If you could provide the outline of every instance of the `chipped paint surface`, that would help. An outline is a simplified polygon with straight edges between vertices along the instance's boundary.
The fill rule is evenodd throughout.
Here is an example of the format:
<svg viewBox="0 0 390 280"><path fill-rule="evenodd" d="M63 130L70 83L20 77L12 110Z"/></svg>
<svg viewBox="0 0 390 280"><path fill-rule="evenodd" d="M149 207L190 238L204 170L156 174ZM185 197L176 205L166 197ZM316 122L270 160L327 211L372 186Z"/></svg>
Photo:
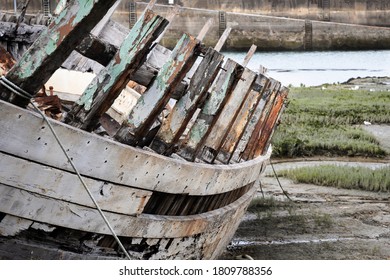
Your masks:
<svg viewBox="0 0 390 280"><path fill-rule="evenodd" d="M192 66L196 59L195 52L199 45L199 41L190 35L184 34L172 53L169 60L162 67L153 83L142 96L137 103L130 114L127 124L130 128L132 134L137 138L142 138L151 126L159 113L161 112L169 100L170 96L174 90L174 87L181 81Z"/></svg>
<svg viewBox="0 0 390 280"><path fill-rule="evenodd" d="M211 48L210 47L207 51L205 56L199 65L192 77L186 93L177 102L168 117L163 123L156 137L160 143L155 144L158 145L171 145L176 143L181 135L184 131L188 123L195 112L199 104L207 93L208 90L215 78L223 61L223 56ZM158 149L161 147L155 147ZM153 144L152 147L154 149Z"/></svg>
<svg viewBox="0 0 390 280"><path fill-rule="evenodd" d="M218 150L223 141L228 130L237 115L242 103L246 100L253 83L255 81L257 74L247 68L246 68L243 73L241 78L238 82L236 86L222 110L222 111L218 119L214 125L210 134L206 141L205 145L210 148L213 148L214 150Z"/></svg>
<svg viewBox="0 0 390 280"><path fill-rule="evenodd" d="M199 116L190 130L188 138L184 146L179 150L179 154L188 159L193 160L195 155L192 153L196 153L200 146L205 140L212 125L223 105L226 99L230 94L233 89L235 83L241 75L241 73L238 69L242 68L237 63L230 59L228 59L219 74L210 91L210 96L206 101Z"/></svg>

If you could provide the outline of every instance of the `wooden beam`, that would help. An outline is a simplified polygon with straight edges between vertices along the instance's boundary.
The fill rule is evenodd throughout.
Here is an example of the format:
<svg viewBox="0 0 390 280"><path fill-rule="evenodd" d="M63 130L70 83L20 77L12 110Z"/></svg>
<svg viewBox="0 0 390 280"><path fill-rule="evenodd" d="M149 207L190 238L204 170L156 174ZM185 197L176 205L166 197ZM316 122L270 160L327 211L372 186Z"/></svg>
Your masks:
<svg viewBox="0 0 390 280"><path fill-rule="evenodd" d="M205 147L203 149L201 157L204 160L208 162L214 162L220 148L228 133L231 126L235 120L242 106L248 95L257 76L254 72L247 68L245 68L243 73L241 77L221 112L218 119L215 123L205 143Z"/></svg>
<svg viewBox="0 0 390 280"><path fill-rule="evenodd" d="M140 144L141 139L146 137L153 124L168 102L176 86L181 83L185 76L192 66L197 58L196 54L199 50L200 45L200 41L185 33L177 44L170 57L161 69L151 86L141 97L131 112L128 120L124 122L115 137L118 141L132 145Z"/></svg>
<svg viewBox="0 0 390 280"><path fill-rule="evenodd" d="M202 41L213 24L214 22L213 18L210 18L203 27L199 33L197 37L198 40L201 41Z"/></svg>
<svg viewBox="0 0 390 280"><path fill-rule="evenodd" d="M1 45L0 48L0 76L5 75L13 66L16 62L13 58L10 53L8 53Z"/></svg>
<svg viewBox="0 0 390 280"><path fill-rule="evenodd" d="M39 91L42 86L62 64L72 51L92 29L105 14L108 9L114 4L115 0L104 0L88 1L74 0L73 5L69 6L51 23L46 32L44 32L24 54L20 61L8 72L6 78L32 95ZM4 100L15 104L24 107L29 103L29 99L24 99L11 92L3 86L0 86L0 98Z"/></svg>
<svg viewBox="0 0 390 280"><path fill-rule="evenodd" d="M246 67L253 56L257 49L257 46L256 45L252 45L250 49L247 53L242 64L243 67Z"/></svg>
<svg viewBox="0 0 390 280"><path fill-rule="evenodd" d="M268 81L263 90L261 99L260 100L256 106L248 124L236 148L232 158L231 161L238 162L240 159L240 154L242 153L254 130L256 125L261 117L264 107L266 103L270 97L272 92L273 92L273 88L276 84L271 81L275 81L271 78L268 78ZM258 76L263 77L261 74Z"/></svg>
<svg viewBox="0 0 390 280"><path fill-rule="evenodd" d="M275 100L274 104L270 112L259 139L258 141L258 145L255 146L255 149L253 154L253 158L257 157L261 155L265 152L268 147L272 137L274 131L278 121L281 115L282 109L287 98L288 93L288 89L286 87L282 87L282 88L278 93Z"/></svg>
<svg viewBox="0 0 390 280"><path fill-rule="evenodd" d="M170 155L173 151L174 146L182 135L196 110L205 97L209 88L217 75L224 58L224 56L211 48L208 48L204 58L202 60L191 79L189 86L184 96L178 100L169 115L167 119L163 121L162 126L151 144L151 148L161 154Z"/></svg>
<svg viewBox="0 0 390 280"><path fill-rule="evenodd" d="M270 95L265 102L263 110L261 111L261 115L248 141L244 150L240 155L240 159L245 161L253 159L255 149L262 132L262 130L268 117L270 111L274 103L275 98L280 88L281 84L277 81L272 79L270 89Z"/></svg>
<svg viewBox="0 0 390 280"><path fill-rule="evenodd" d="M104 70L99 73L87 88L81 97L72 108L66 117L65 122L74 126L90 131L94 129L98 123L99 119L110 107L129 81L131 76L141 65L149 51L151 45L166 26L168 22L163 18L156 15L151 11L146 11L135 25L110 63Z"/></svg>
<svg viewBox="0 0 390 280"><path fill-rule="evenodd" d="M258 75L254 84L243 104L226 137L217 157L217 160L221 162L226 164L230 161L237 146L247 127L248 123L254 112L256 107L260 100L264 91L267 87L268 82L269 84L269 79L263 75Z"/></svg>
<svg viewBox="0 0 390 280"><path fill-rule="evenodd" d="M243 69L239 64L230 59L229 58L223 67L223 71L220 72L215 82L210 91L209 97L206 101L196 121L190 130L186 139L182 144L182 145L179 149L178 154L190 161L194 161L205 141L207 137L210 133L213 126L220 114L222 109L236 84L242 75Z"/></svg>
<svg viewBox="0 0 390 280"><path fill-rule="evenodd" d="M222 35L214 48L214 50L219 51L221 51L232 30L232 28L228 27L230 28L225 29L224 33Z"/></svg>

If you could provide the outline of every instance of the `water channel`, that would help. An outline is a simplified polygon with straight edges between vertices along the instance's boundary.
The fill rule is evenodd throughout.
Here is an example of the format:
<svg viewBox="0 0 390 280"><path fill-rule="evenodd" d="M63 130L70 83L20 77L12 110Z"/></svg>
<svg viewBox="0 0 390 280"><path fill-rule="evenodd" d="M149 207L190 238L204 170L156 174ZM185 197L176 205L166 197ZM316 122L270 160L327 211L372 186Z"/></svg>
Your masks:
<svg viewBox="0 0 390 280"><path fill-rule="evenodd" d="M300 85L311 86L315 86L325 84L342 83L351 78L372 76L381 77L390 75L390 50L381 50L379 51L334 51L312 52L256 52L248 66L251 69L257 71L261 65L267 68L270 76L282 82L283 85L302 86ZM246 53L236 52L225 52L224 54L229 57L238 62L243 62Z"/></svg>

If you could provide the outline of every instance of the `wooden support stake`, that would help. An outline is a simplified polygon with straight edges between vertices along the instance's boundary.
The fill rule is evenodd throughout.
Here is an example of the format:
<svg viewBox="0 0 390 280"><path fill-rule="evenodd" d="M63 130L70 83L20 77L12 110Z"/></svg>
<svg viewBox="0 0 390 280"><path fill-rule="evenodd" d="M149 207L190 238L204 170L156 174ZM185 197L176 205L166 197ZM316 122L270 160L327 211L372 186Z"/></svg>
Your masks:
<svg viewBox="0 0 390 280"><path fill-rule="evenodd" d="M165 29L156 40L155 43L159 43L169 28L169 27L172 23L175 18L181 11L179 6L177 5L174 6L174 7L169 13L166 17L167 21L169 22L166 28Z"/></svg>
<svg viewBox="0 0 390 280"><path fill-rule="evenodd" d="M210 91L210 96L206 101L197 119L188 134L187 138L180 148L177 154L193 162L203 146L205 141L210 133L213 126L232 91L235 87L243 72L243 68L237 63L230 59L229 58L223 67L224 71L220 71L220 72Z"/></svg>
<svg viewBox="0 0 390 280"><path fill-rule="evenodd" d="M262 130L268 117L270 111L274 103L275 98L280 88L281 84L277 81L272 79L271 82L272 83L270 87L271 91L270 95L265 104L260 117L251 135L243 152L241 153L240 158L245 161L253 159L255 149L262 132Z"/></svg>
<svg viewBox="0 0 390 280"><path fill-rule="evenodd" d="M220 148L228 133L231 126L235 120L244 102L247 98L249 93L256 78L257 74L246 67L241 77L225 105L218 119L214 125L211 132L208 137L205 143L205 147L203 149L201 158L207 162L213 162L218 154Z"/></svg>
<svg viewBox="0 0 390 280"><path fill-rule="evenodd" d="M150 147L161 154L170 155L173 151L174 146L178 141L180 137L183 133L192 117L202 100L204 100L208 90L217 75L224 58L224 56L211 48L208 49L200 64L192 77L186 94L178 100L169 116L163 123L160 129Z"/></svg>
<svg viewBox="0 0 390 280"><path fill-rule="evenodd" d="M168 23L165 19L148 10L143 15L137 22L108 66L96 76L80 98L74 105L71 110L67 115L65 122L74 126L90 131L96 128L100 118L112 104L126 86L129 81L131 76L141 65L149 51L150 47Z"/></svg>
<svg viewBox="0 0 390 280"><path fill-rule="evenodd" d="M74 4L66 8L51 24L25 53L18 63L7 73L6 78L29 93L34 95L61 65L74 49L99 21L105 14L108 9L114 4L115 0L100 0L90 1L74 0ZM20 97L11 92L3 86L0 86L0 98L4 100L15 104L24 107L29 103L29 100Z"/></svg>
<svg viewBox="0 0 390 280"><path fill-rule="evenodd" d="M259 102L266 87L269 81L269 79L263 75L258 75L256 80L253 86L243 104L226 137L217 157L219 161L226 164L230 161L237 146L247 127L248 123L254 112L256 107Z"/></svg>
<svg viewBox="0 0 390 280"><path fill-rule="evenodd" d="M118 141L132 145L140 144L143 138L147 136L149 130L153 125L158 116L162 111L168 102L176 86L181 82L196 60L196 54L199 50L200 45L200 41L190 35L184 34L176 46L168 60L161 69L156 78L146 92L140 98L130 114L129 119L123 123L121 127L115 136Z"/></svg>

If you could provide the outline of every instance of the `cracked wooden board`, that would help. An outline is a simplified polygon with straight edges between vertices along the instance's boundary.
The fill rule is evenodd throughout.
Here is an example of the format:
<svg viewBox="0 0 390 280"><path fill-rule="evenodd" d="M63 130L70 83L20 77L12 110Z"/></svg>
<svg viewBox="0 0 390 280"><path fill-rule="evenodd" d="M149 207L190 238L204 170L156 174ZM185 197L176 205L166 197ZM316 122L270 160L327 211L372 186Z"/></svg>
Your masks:
<svg viewBox="0 0 390 280"><path fill-rule="evenodd" d="M118 141L132 145L138 144L148 133L153 124L168 102L175 88L183 79L194 63L197 57L195 52L199 51L200 41L190 35L184 34L173 51L168 61L164 64L153 83L141 97L138 101L136 105L130 113L128 120L122 124L122 126L115 137Z"/></svg>
<svg viewBox="0 0 390 280"><path fill-rule="evenodd" d="M139 68L146 57L152 44L163 30L168 23L165 19L153 13L152 11L147 10L134 26L131 31L125 39L116 54L107 67L98 74L84 92L83 94L68 113L65 122L72 125L90 131L97 127L99 119L110 107L130 80L132 74Z"/></svg>
<svg viewBox="0 0 390 280"><path fill-rule="evenodd" d="M180 146L178 154L187 160L194 161L199 152L211 131L213 125L218 118L224 105L241 76L243 69L239 64L230 59L228 59L223 67L224 70L220 72L210 90L210 94L203 107L194 124L190 130L187 137Z"/></svg>
<svg viewBox="0 0 390 280"><path fill-rule="evenodd" d="M247 206L256 188L252 187L250 191L233 203L223 208L206 213L196 215L180 217L150 215L142 214L137 217L106 212L104 213L119 236L146 238L172 238L185 237L213 232L218 235L218 229L227 223L236 221L230 221L231 217L234 217L234 213L241 210ZM58 226L100 234L112 234L109 230L97 210L79 205L49 198L0 184L0 212L21 218L47 224L53 226Z"/></svg>
<svg viewBox="0 0 390 280"><path fill-rule="evenodd" d="M151 145L151 148L161 154L170 155L173 151L174 146L182 135L196 110L205 98L208 90L215 78L223 61L224 56L211 48L208 48L207 52L192 77L187 90L185 94L178 100L166 120L164 120L160 128Z"/></svg>
<svg viewBox="0 0 390 280"><path fill-rule="evenodd" d="M0 183L6 185L50 198L75 203L89 207L95 207L91 199L82 185L79 179L75 174L11 156L0 153L0 166L2 166L0 173ZM83 178L92 194L95 199L103 210L111 212L132 215L138 215L142 212L152 194L152 192L114 184L87 178Z"/></svg>
<svg viewBox="0 0 390 280"><path fill-rule="evenodd" d="M259 74L256 79L255 83L253 84L252 88L244 102L227 135L221 147L217 156L217 160L228 165L236 149L241 138L247 129L250 119L253 115L258 104L262 97L263 93L267 88L269 83L269 79L265 76L261 74Z"/></svg>
<svg viewBox="0 0 390 280"><path fill-rule="evenodd" d="M104 181L138 188L151 191L158 191L170 193L186 193L196 195L208 195L227 192L244 186L256 180L262 166L267 163L271 150L255 160L234 165L213 165L188 162L167 157L118 143L109 139L80 130L56 121L50 121L59 138L63 141L66 150L76 165L82 175ZM0 130L3 134L0 138L0 151L56 168L74 172L47 126L37 114L11 105L0 100Z"/></svg>
<svg viewBox="0 0 390 280"><path fill-rule="evenodd" d="M18 62L6 76L6 78L29 93L33 95L41 89L41 87L61 65L73 50L100 20L106 13L109 8L114 4L116 0L83 1L79 0L74 0L72 5L66 7L63 11L38 38ZM10 92L2 86L0 86L0 98L23 107L27 106L29 100L21 98Z"/></svg>
<svg viewBox="0 0 390 280"><path fill-rule="evenodd" d="M240 80L238 82L232 93L229 97L211 131L207 139L203 148L202 153L200 157L207 162L213 162L215 159L221 146L227 135L231 126L236 118L238 114L240 109L247 98L251 88L257 76L257 74L247 68L245 68Z"/></svg>

